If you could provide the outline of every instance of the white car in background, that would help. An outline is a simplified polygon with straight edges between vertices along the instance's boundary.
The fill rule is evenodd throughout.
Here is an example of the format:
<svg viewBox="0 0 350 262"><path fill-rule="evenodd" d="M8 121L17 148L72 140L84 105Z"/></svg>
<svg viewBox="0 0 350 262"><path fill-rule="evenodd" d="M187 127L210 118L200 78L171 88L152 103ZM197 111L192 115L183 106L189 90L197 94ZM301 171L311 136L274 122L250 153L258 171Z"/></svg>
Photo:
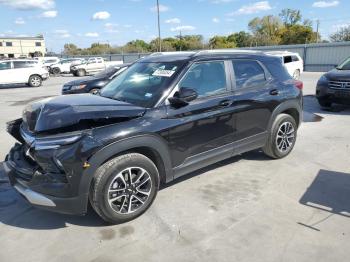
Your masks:
<svg viewBox="0 0 350 262"><path fill-rule="evenodd" d="M51 65L49 69L49 72L56 75L62 73L70 73L71 66L77 65L82 63L86 61L85 60L80 58L72 58L70 59L63 59L58 63Z"/></svg>
<svg viewBox="0 0 350 262"><path fill-rule="evenodd" d="M279 57L286 68L288 72L293 78L298 80L299 79L301 74L304 70L303 60L302 59L298 53L291 52L285 51L269 51L271 52L266 52L266 54Z"/></svg>
<svg viewBox="0 0 350 262"><path fill-rule="evenodd" d="M56 57L38 57L34 58L34 59L42 63L44 67L46 67L49 72L49 68L54 64L56 64L60 62L60 58Z"/></svg>
<svg viewBox="0 0 350 262"><path fill-rule="evenodd" d="M117 66L123 64L123 61L105 61L104 58L100 57L92 57L87 59L86 59L84 63L78 64L80 65L71 66L70 72L75 76L79 76L92 75L105 70L109 67L112 66Z"/></svg>
<svg viewBox="0 0 350 262"><path fill-rule="evenodd" d="M0 85L17 84L27 84L32 87L37 87L41 86L43 80L45 80L49 77L49 73L43 66L40 62L34 60L24 59L19 59L17 60L4 60L0 61Z"/></svg>

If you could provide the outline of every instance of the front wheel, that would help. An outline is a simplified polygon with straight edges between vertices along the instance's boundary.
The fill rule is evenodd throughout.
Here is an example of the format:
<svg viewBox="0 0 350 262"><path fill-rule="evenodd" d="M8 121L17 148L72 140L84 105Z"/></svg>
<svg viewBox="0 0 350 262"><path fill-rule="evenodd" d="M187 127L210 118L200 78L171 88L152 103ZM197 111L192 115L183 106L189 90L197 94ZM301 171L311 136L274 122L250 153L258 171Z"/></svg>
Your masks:
<svg viewBox="0 0 350 262"><path fill-rule="evenodd" d="M38 75L34 75L30 76L30 77L28 81L28 85L32 87L37 87L41 86L42 82L42 78Z"/></svg>
<svg viewBox="0 0 350 262"><path fill-rule="evenodd" d="M324 98L318 98L318 103L319 103L321 107L331 107L332 104L333 103L328 100Z"/></svg>
<svg viewBox="0 0 350 262"><path fill-rule="evenodd" d="M115 158L102 165L97 171L91 188L90 197L90 203L99 216L106 221L114 224L123 223L133 219L144 213L151 205L157 194L159 186L159 174L156 166L150 159L143 155L136 153L129 153Z"/></svg>
<svg viewBox="0 0 350 262"><path fill-rule="evenodd" d="M282 158L288 155L292 150L295 144L297 136L297 125L295 119L291 116L287 114L281 114L276 117L273 124L266 144L263 148L264 153L270 157L277 159Z"/></svg>

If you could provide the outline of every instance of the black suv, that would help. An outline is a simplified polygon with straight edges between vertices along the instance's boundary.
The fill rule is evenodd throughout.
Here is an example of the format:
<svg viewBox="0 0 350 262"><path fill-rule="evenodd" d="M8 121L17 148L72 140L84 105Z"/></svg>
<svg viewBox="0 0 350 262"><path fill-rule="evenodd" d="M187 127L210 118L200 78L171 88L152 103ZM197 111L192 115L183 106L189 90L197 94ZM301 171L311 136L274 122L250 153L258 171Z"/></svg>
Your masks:
<svg viewBox="0 0 350 262"><path fill-rule="evenodd" d="M302 120L302 83L291 78L278 58L251 51L203 51L152 55L136 62L103 88L99 95L83 94L54 97L30 104L24 109L23 118L8 123L8 130L19 142L11 150L7 157L8 174L11 184L34 206L69 214L86 214L89 201L97 213L105 220L112 223L120 223L133 219L147 210L155 198L161 183L166 183L195 170L241 153L260 148L271 158L282 158L290 153L295 143L298 127Z"/></svg>
<svg viewBox="0 0 350 262"><path fill-rule="evenodd" d="M350 105L350 58L348 58L344 61L334 69L328 72L321 77L318 82L316 88L316 96L320 105L323 107L330 107L333 103L337 103Z"/></svg>
<svg viewBox="0 0 350 262"><path fill-rule="evenodd" d="M63 95L69 94L88 93L95 94L114 78L120 73L127 68L131 64L123 64L116 66L112 66L101 72L95 75L72 81L68 82L63 85L62 92Z"/></svg>

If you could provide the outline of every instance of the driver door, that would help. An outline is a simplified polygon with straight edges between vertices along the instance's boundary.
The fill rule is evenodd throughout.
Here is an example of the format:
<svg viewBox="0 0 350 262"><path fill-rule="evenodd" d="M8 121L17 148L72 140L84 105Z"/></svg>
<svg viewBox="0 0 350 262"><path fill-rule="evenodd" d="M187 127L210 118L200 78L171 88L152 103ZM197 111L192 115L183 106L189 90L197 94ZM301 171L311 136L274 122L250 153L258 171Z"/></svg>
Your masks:
<svg viewBox="0 0 350 262"><path fill-rule="evenodd" d="M171 104L167 105L167 116L169 121L173 122L173 126L169 129L168 139L173 165L175 168L175 177L181 176L202 163L210 161L215 162L225 158L231 157L233 153L234 117L233 102L233 95L231 89L231 84L228 67L230 62L220 61L211 61L207 62L194 63L179 83L177 89L184 88L194 89L198 94L198 98L192 101L187 105L179 108L174 108Z"/></svg>

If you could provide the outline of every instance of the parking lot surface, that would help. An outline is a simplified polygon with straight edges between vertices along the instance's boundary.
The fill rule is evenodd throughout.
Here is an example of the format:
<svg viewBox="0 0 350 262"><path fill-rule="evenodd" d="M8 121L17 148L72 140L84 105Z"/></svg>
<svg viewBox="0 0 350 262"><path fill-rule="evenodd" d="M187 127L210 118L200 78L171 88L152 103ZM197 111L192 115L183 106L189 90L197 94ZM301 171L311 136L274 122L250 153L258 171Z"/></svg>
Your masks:
<svg viewBox="0 0 350 262"><path fill-rule="evenodd" d="M286 158L272 161L259 151L245 153L185 176L161 190L150 210L137 219L125 224L110 226L105 224L92 212L83 217L67 216L43 211L32 207L2 179L0 185L0 261L270 261L348 261L350 242L350 131L350 109L336 104L331 110L321 110L314 97L315 85L321 73L305 73L301 76L304 83L304 122L299 130L297 142L293 152ZM2 161L15 141L5 130L7 121L20 117L23 107L31 101L59 94L62 84L74 77L57 77L47 80L41 88L0 88L0 157Z"/></svg>

